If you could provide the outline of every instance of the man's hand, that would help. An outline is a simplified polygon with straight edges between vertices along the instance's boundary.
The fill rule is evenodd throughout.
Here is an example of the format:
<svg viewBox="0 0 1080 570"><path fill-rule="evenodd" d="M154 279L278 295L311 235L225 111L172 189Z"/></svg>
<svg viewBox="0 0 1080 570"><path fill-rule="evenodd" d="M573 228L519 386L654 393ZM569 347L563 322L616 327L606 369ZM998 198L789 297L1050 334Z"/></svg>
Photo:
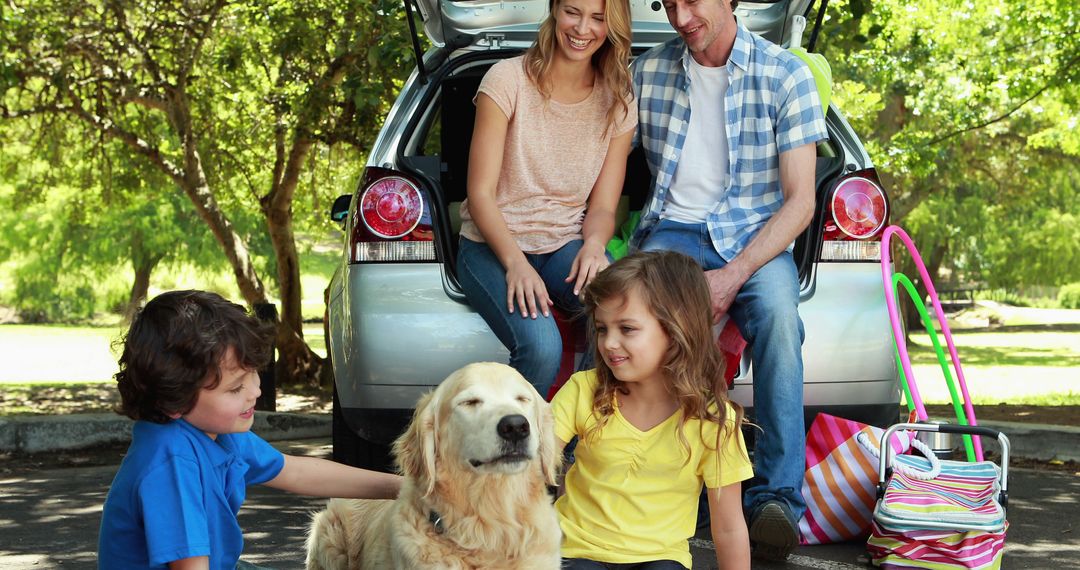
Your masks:
<svg viewBox="0 0 1080 570"><path fill-rule="evenodd" d="M713 322L718 323L721 317L727 312L744 283L749 279L750 274L743 271L740 264L733 262L719 269L705 271L704 274L711 293L713 313Z"/></svg>

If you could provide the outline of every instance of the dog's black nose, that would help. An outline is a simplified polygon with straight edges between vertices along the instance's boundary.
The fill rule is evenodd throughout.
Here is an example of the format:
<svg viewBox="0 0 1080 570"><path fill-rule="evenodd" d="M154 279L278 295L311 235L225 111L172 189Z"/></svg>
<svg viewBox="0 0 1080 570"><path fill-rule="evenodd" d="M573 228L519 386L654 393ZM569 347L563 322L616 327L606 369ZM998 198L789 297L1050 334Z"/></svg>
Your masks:
<svg viewBox="0 0 1080 570"><path fill-rule="evenodd" d="M504 416L497 425L497 431L500 437L508 441L519 441L528 437L530 433L529 422L525 416L518 414Z"/></svg>

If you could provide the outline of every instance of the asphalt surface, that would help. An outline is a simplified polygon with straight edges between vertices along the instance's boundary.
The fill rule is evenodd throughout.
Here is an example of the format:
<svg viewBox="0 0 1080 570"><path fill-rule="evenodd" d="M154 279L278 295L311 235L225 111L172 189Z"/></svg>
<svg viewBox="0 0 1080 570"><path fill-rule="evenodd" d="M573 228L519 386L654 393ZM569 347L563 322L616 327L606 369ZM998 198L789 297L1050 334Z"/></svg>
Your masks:
<svg viewBox="0 0 1080 570"><path fill-rule="evenodd" d="M12 463L0 469L0 565L3 569L96 568L96 546L102 505L120 456L114 451L104 460L110 464L85 467L42 467L24 463ZM1080 558L1080 518L1075 514L1080 504L1080 473L1014 467L1010 469L1009 531L1002 568L1077 568ZM262 487L252 487L239 518L245 533L245 561L280 570L303 568L305 530L311 513L322 506L325 500L301 497ZM852 570L869 568L863 542L799 548L786 564L753 561L753 569L812 569ZM280 441L273 444L287 453L329 456L329 438L315 439ZM704 535L693 541L694 570L715 569L711 546Z"/></svg>

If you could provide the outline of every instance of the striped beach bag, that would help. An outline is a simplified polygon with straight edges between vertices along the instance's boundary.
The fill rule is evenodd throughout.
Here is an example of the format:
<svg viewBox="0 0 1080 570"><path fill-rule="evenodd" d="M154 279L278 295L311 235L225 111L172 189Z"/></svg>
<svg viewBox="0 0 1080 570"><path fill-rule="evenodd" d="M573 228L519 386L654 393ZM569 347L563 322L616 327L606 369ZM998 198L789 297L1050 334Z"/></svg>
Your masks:
<svg viewBox="0 0 1080 570"><path fill-rule="evenodd" d="M998 438L1002 451L1002 467L990 461L968 462L937 459L932 453L923 458L913 455L896 457L891 476L887 475L884 457L879 462L880 498L874 510L872 530L867 547L873 563L884 568L897 569L996 569L1000 567L1008 524L1006 519L1008 446L1007 438L995 430L974 426L919 424L900 424L885 431L884 438L895 428L990 436Z"/></svg>
<svg viewBox="0 0 1080 570"><path fill-rule="evenodd" d="M879 441L884 430L858 422L822 413L817 415L807 435L806 451L807 463L802 492L807 509L798 523L802 544L824 544L864 538L869 534L876 495L878 452ZM914 435L900 431L891 441L894 454L906 453L913 445Z"/></svg>

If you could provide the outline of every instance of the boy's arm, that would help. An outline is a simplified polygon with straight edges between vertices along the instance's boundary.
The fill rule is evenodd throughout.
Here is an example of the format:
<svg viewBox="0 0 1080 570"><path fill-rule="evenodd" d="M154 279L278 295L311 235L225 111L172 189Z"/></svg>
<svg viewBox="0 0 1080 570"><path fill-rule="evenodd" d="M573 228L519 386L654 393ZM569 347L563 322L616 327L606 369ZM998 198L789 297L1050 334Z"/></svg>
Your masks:
<svg viewBox="0 0 1080 570"><path fill-rule="evenodd" d="M171 570L209 570L209 558L206 556L197 556L178 560L168 563L168 568Z"/></svg>
<svg viewBox="0 0 1080 570"><path fill-rule="evenodd" d="M355 468L320 458L286 455L284 464L278 475L265 483L266 486L294 493L312 496L327 497L383 499L392 499L397 497L402 481L402 476Z"/></svg>
<svg viewBox="0 0 1080 570"><path fill-rule="evenodd" d="M741 496L741 482L736 482L718 489L711 488L707 489L710 512L711 535L715 546L717 563L720 570L743 569L750 569L750 552L748 532L742 513Z"/></svg>

